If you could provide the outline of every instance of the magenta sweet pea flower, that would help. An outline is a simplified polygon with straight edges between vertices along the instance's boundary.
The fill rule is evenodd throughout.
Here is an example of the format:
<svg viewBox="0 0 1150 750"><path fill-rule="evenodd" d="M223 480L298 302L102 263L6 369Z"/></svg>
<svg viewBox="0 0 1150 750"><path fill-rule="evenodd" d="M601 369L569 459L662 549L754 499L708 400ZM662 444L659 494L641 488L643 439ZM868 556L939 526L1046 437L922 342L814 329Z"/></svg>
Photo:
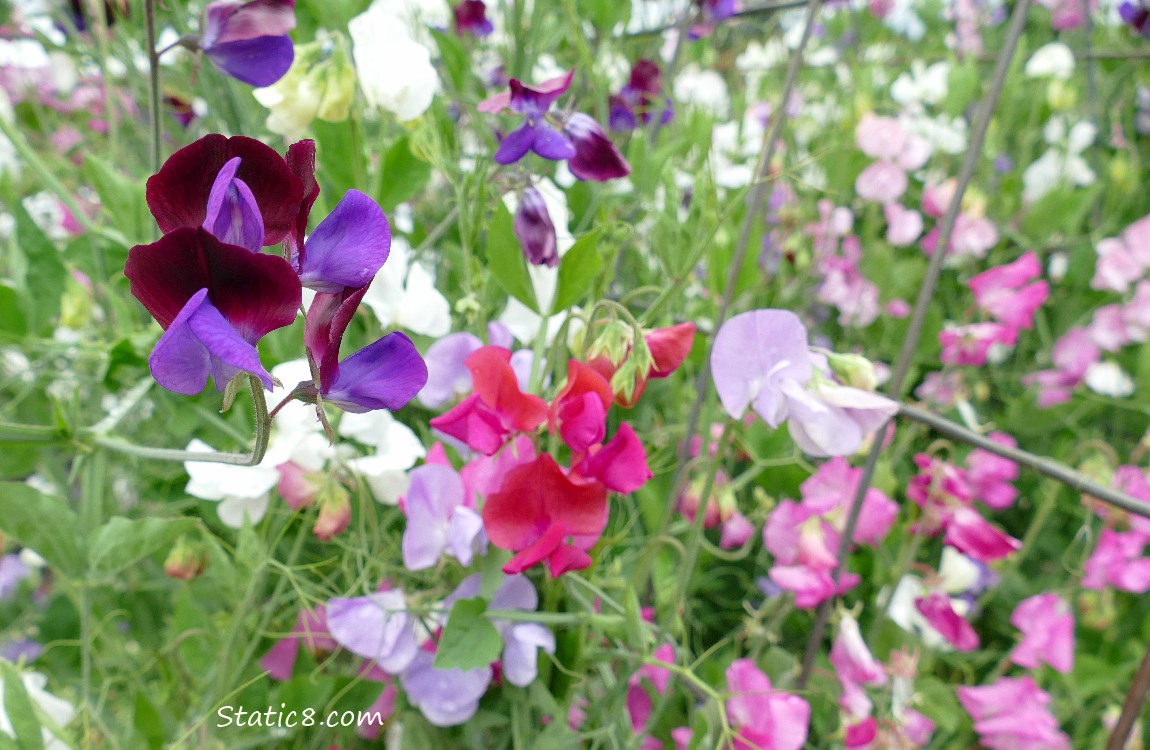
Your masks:
<svg viewBox="0 0 1150 750"><path fill-rule="evenodd" d="M217 0L206 5L202 30L197 43L199 48L220 71L240 81L256 87L270 86L285 75L294 60L294 49L288 33L295 27L295 0L253 0L245 3L238 0Z"/></svg>
<svg viewBox="0 0 1150 750"><path fill-rule="evenodd" d="M1049 710L1050 696L1038 687L1028 675L1020 678L1002 678L992 685L956 688L958 700L973 719L975 731L979 734L982 746L991 750L1069 750L1070 742Z"/></svg>
<svg viewBox="0 0 1150 750"><path fill-rule="evenodd" d="M239 246L223 244L204 229L181 228L169 233L153 244L133 246L124 269L132 292L165 330L149 361L154 378L167 389L190 395L201 392L210 374L220 392L240 370L254 374L271 390L271 376L261 367L255 345L266 333L293 323L302 298L299 280L283 258L251 252Z"/></svg>
<svg viewBox="0 0 1150 750"><path fill-rule="evenodd" d="M477 37L489 36L494 30L493 24L486 16L487 9L483 0L463 0L452 9L455 23L455 32L458 37L467 34Z"/></svg>
<svg viewBox="0 0 1150 750"><path fill-rule="evenodd" d="M1022 631L1022 639L1010 656L1012 662L1029 669L1037 669L1041 661L1065 675L1072 671L1074 660L1074 617L1067 603L1056 594L1046 593L1030 597L1019 604L1011 617L1011 623Z"/></svg>
<svg viewBox="0 0 1150 750"><path fill-rule="evenodd" d="M915 606L929 624L958 651L973 651L979 647L979 639L969 622L955 611L950 597L940 591L932 591L927 596L915 600Z"/></svg>
<svg viewBox="0 0 1150 750"><path fill-rule="evenodd" d="M248 209L248 195L255 204L263 224L262 246L277 244L287 236L299 214L304 187L300 179L278 153L260 141L242 136L225 137L219 134L210 134L174 152L147 182L146 195L147 204L162 232L167 233L182 227L205 227L214 232L214 227L208 224L213 191L222 171L238 158L239 162L232 171L226 172L220 188L221 199L227 197L234 188L238 200L231 201L229 210L217 209L216 220L223 219L226 226L232 226L232 210L238 208L243 216ZM246 237L250 231L245 222L239 231L240 236Z"/></svg>
<svg viewBox="0 0 1150 750"><path fill-rule="evenodd" d="M325 604L318 604L314 610L300 609L297 615L296 623L289 636L278 641L260 661L260 665L274 680L285 681L291 679L301 644L312 654L337 651L339 645L328 632Z"/></svg>
<svg viewBox="0 0 1150 750"><path fill-rule="evenodd" d="M749 659L738 659L731 664L726 673L729 695L726 705L728 718L735 732L732 747L736 750L760 750L767 747L773 750L799 750L805 745L809 728L810 706L804 698L774 689L768 677Z"/></svg>
<svg viewBox="0 0 1150 750"><path fill-rule="evenodd" d="M1148 540L1145 535L1135 530L1121 532L1106 528L1101 531L1096 547L1084 566L1083 587L1094 590L1103 590L1109 587L1133 593L1144 593L1150 590L1150 559L1142 555Z"/></svg>
<svg viewBox="0 0 1150 750"><path fill-rule="evenodd" d="M1041 274L1041 268L1035 253L1027 252L1012 263L987 270L971 278L969 285L979 306L1003 324L1020 329L1032 328L1034 313L1045 301L1049 294L1049 285L1044 281L1026 284Z"/></svg>
<svg viewBox="0 0 1150 750"><path fill-rule="evenodd" d="M874 657L863 639L857 621L852 615L844 613L840 619L838 632L829 655L829 659L840 680L849 681L857 685L884 685L887 680L887 674L883 666Z"/></svg>

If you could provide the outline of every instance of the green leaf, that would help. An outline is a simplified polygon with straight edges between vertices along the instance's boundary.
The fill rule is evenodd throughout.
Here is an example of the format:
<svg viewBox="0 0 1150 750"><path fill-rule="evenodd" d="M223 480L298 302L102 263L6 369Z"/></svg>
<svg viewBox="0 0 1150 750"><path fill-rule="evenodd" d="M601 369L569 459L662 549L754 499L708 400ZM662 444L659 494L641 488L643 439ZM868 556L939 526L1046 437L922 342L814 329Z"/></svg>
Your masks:
<svg viewBox="0 0 1150 750"><path fill-rule="evenodd" d="M576 302L589 288L602 267L602 261L597 247L600 233L596 231L588 234L577 241L567 252L561 260L555 297L552 307L552 314L565 310Z"/></svg>
<svg viewBox="0 0 1150 750"><path fill-rule="evenodd" d="M67 271L54 244L37 226L19 202L10 205L16 222L16 241L30 271L26 279L26 309L28 313L29 327L33 332L48 332L60 310L61 296L65 286Z"/></svg>
<svg viewBox="0 0 1150 750"><path fill-rule="evenodd" d="M13 285L7 282L0 282L0 330L20 337L27 333L27 320L19 294Z"/></svg>
<svg viewBox="0 0 1150 750"><path fill-rule="evenodd" d="M117 516L91 533L89 541L89 565L92 573L106 575L120 571L169 546L179 537L194 528L196 522L191 519L147 519L131 520Z"/></svg>
<svg viewBox="0 0 1150 750"><path fill-rule="evenodd" d="M431 28L430 32L435 39L440 53L440 57L453 86L457 91L462 89L471 71L471 64L467 51L459 38L452 34L448 34Z"/></svg>
<svg viewBox="0 0 1150 750"><path fill-rule="evenodd" d="M538 304L535 299L534 290L527 268L525 256L514 231L513 218L503 202L499 201L487 235L487 269L506 292L520 301L533 311L539 312Z"/></svg>
<svg viewBox="0 0 1150 750"><path fill-rule="evenodd" d="M138 732L152 750L157 750L163 747L166 730L163 720L153 703L143 691L136 693L133 723Z"/></svg>
<svg viewBox="0 0 1150 750"><path fill-rule="evenodd" d="M0 531L36 552L61 573L75 577L83 572L84 555L79 543L81 538L78 517L61 499L41 493L25 484L17 482L0 482Z"/></svg>
<svg viewBox="0 0 1150 750"><path fill-rule="evenodd" d="M130 242L146 242L151 234L152 224L145 197L145 183L140 180L134 180L120 173L112 164L92 153L86 153L83 166L85 175L99 196L102 205L113 224Z"/></svg>
<svg viewBox="0 0 1150 750"><path fill-rule="evenodd" d="M390 147L384 155L382 166L382 184L376 200L385 212L390 212L399 204L412 198L425 188L432 176L432 165L416 157L411 150L409 137L404 136Z"/></svg>
<svg viewBox="0 0 1150 750"><path fill-rule="evenodd" d="M434 664L436 669L453 669L469 670L485 666L498 659L502 651L503 643L498 631L484 615L488 605L482 598L461 599L454 603L440 641Z"/></svg>
<svg viewBox="0 0 1150 750"><path fill-rule="evenodd" d="M44 747L40 724L36 716L35 710L19 673L11 663L0 661L0 665L3 669L4 701L3 707L12 726L18 746L23 750L40 750Z"/></svg>

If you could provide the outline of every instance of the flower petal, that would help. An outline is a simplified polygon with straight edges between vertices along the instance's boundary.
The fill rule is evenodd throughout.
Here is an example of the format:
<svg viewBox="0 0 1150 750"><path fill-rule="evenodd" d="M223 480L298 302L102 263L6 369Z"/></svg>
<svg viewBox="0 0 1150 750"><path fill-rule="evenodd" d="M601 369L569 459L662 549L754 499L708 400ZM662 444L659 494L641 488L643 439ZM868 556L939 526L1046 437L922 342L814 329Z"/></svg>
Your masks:
<svg viewBox="0 0 1150 750"><path fill-rule="evenodd" d="M427 370L422 358L411 340L402 332L394 332L385 336L339 363L338 372L330 388L323 391L325 400L347 411L355 413L379 409L398 410L408 403L427 382Z"/></svg>
<svg viewBox="0 0 1150 750"><path fill-rule="evenodd" d="M278 81L287 73L294 59L294 46L289 36L265 36L220 44L204 50L204 54L220 71L237 80L257 88L270 86Z"/></svg>
<svg viewBox="0 0 1150 750"><path fill-rule="evenodd" d="M335 208L319 225L307 240L299 271L302 284L319 292L336 293L347 287L360 288L371 282L388 257L391 244L391 231L384 211L369 197L358 190L349 190Z"/></svg>

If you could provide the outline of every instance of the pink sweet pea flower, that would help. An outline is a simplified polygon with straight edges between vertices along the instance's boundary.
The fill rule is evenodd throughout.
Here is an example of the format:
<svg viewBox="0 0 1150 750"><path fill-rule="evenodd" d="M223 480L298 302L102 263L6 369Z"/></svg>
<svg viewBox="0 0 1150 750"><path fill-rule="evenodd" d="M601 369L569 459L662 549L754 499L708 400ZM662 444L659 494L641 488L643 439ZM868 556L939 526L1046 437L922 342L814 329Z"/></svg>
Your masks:
<svg viewBox="0 0 1150 750"><path fill-rule="evenodd" d="M729 694L726 705L728 718L736 733L732 745L733 750L800 750L806 742L810 717L810 706L804 698L774 690L768 677L749 659L738 659L733 662L726 672Z"/></svg>
<svg viewBox="0 0 1150 750"><path fill-rule="evenodd" d="M881 664L874 659L862 636L856 619L849 614L844 613L840 620L838 633L832 646L829 658L840 680L847 681L860 685L884 685L887 680L887 674Z"/></svg>
<svg viewBox="0 0 1150 750"><path fill-rule="evenodd" d="M1112 529L1103 529L1091 557L1086 561L1082 587L1099 591L1109 587L1133 593L1144 593L1150 590L1150 558L1144 557L1143 553L1148 538L1137 531L1118 532Z"/></svg>
<svg viewBox="0 0 1150 750"><path fill-rule="evenodd" d="M1019 604L1012 615L1010 623L1022 631L1022 639L1009 658L1015 663L1029 669L1037 669L1040 662L1045 662L1057 671L1067 675L1073 669L1074 657L1074 617L1067 603L1056 594L1046 593L1030 597Z"/></svg>
<svg viewBox="0 0 1150 750"><path fill-rule="evenodd" d="M987 507L997 510L1002 510L1011 506L1018 494L1011 483L1019 477L1019 468L1014 462L981 449L974 449L966 458L967 469L966 476L971 487L974 498L984 503ZM1001 432L993 432L988 435L996 443L1015 448L1017 444L1012 436Z"/></svg>
<svg viewBox="0 0 1150 750"><path fill-rule="evenodd" d="M1069 750L1069 738L1060 730L1058 722L1049 711L1050 696L1038 687L1028 675L1020 678L1002 678L992 685L977 687L959 687L956 692L960 703L971 716L983 747L993 750Z"/></svg>
<svg viewBox="0 0 1150 750"><path fill-rule="evenodd" d="M908 184L907 174L902 167L895 163L884 161L875 161L861 172L855 182L855 190L861 198L885 204L897 201L906 191Z"/></svg>
<svg viewBox="0 0 1150 750"><path fill-rule="evenodd" d="M1025 284L1041 274L1041 267L1034 252L1028 252L1012 263L991 269L977 275L970 280L969 285L979 306L1003 324L1016 328L1025 329L1032 328L1034 313L1045 301L1049 294L1049 285L1044 281Z"/></svg>
<svg viewBox="0 0 1150 750"><path fill-rule="evenodd" d="M860 120L856 128L856 144L862 152L873 159L892 161L897 160L907 145L908 135L896 118L879 116L872 112L866 112Z"/></svg>
<svg viewBox="0 0 1150 750"><path fill-rule="evenodd" d="M1012 347L1017 343L1018 329L1004 324L986 322L947 329L939 332L939 341L942 346L941 360L944 364L955 365L981 366L986 364L993 346Z"/></svg>
<svg viewBox="0 0 1150 750"><path fill-rule="evenodd" d="M1125 293L1132 283L1142 278L1145 268L1131 253L1129 248L1118 238L1107 238L1100 241L1096 246L1098 258L1091 284L1092 289Z"/></svg>
<svg viewBox="0 0 1150 750"><path fill-rule="evenodd" d="M930 625L958 651L973 651L979 647L979 638L968 621L954 610L950 597L940 591L933 591L925 597L914 600L915 606Z"/></svg>
<svg viewBox="0 0 1150 750"><path fill-rule="evenodd" d="M920 213L912 209L905 208L900 203L888 203L883 207L884 215L888 225L886 237L889 243L896 247L905 247L913 244L922 234L924 227L923 219Z"/></svg>

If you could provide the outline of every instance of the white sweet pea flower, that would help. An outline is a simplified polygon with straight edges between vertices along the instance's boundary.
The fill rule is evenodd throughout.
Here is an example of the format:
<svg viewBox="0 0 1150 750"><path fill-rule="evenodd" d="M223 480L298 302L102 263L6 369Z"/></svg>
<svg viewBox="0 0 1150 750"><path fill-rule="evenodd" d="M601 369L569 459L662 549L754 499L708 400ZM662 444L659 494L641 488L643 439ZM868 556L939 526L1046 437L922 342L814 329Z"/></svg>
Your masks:
<svg viewBox="0 0 1150 750"><path fill-rule="evenodd" d="M70 702L49 693L44 689L48 679L38 671L20 674L21 680L31 702L38 706L52 723L58 727L66 726L75 715L75 707ZM16 736L14 727L5 709L4 698L4 685L0 680L0 732L14 739ZM45 750L69 750L69 745L59 739L47 728L41 728L42 742Z"/></svg>
<svg viewBox="0 0 1150 750"><path fill-rule="evenodd" d="M1024 73L1028 78L1045 77L1050 77L1060 80L1066 80L1070 78L1075 68L1075 61L1073 53L1068 46L1060 42L1051 42L1037 49L1028 60L1024 69Z"/></svg>
<svg viewBox="0 0 1150 750"><path fill-rule="evenodd" d="M891 9L883 19L883 24L896 33L904 36L912 42L919 42L923 37L926 30L925 24L915 11L916 0L894 0Z"/></svg>
<svg viewBox="0 0 1150 750"><path fill-rule="evenodd" d="M924 105L938 105L947 97L950 68L949 62L941 61L928 66L917 60L912 63L910 71L900 74L890 86L891 97L905 109L913 111L920 111Z"/></svg>
<svg viewBox="0 0 1150 750"><path fill-rule="evenodd" d="M1117 398L1124 398L1129 396L1135 391L1135 384L1131 377L1116 363L1112 361L1102 361L1091 364L1085 373L1084 382L1089 389L1101 395Z"/></svg>
<svg viewBox="0 0 1150 750"><path fill-rule="evenodd" d="M393 237L388 259L376 276L363 299L384 327L397 326L419 334L437 337L446 335L451 328L450 306L446 298L435 288L433 273L420 263L409 264L411 248L408 242L400 237Z"/></svg>
<svg viewBox="0 0 1150 750"><path fill-rule="evenodd" d="M366 99L370 105L393 113L401 121L415 120L427 110L439 88L439 80L428 49L409 37L405 24L385 8L385 4L377 0L368 10L352 19L348 26L353 45L353 54L357 76Z"/></svg>
<svg viewBox="0 0 1150 750"><path fill-rule="evenodd" d="M268 506L270 491L279 483L280 475L273 464L266 458L261 464L251 467L196 461L185 461L184 465L190 479L186 489L187 493L198 498L219 503L218 514L222 523L233 528L242 528L246 520L253 525L263 519ZM185 450L196 453L213 453L218 451L199 439L193 439Z"/></svg>
<svg viewBox="0 0 1150 750"><path fill-rule="evenodd" d="M1051 147L1023 172L1023 200L1028 203L1033 203L1064 183L1079 187L1091 185L1097 177L1081 154L1093 143L1097 133L1097 127L1088 121L1079 122L1067 129L1065 118L1057 116L1051 118L1044 128L1044 138Z"/></svg>
<svg viewBox="0 0 1150 750"><path fill-rule="evenodd" d="M673 90L676 101L686 105L695 105L721 118L727 116L730 108L730 99L726 83L720 74L710 69L700 69L698 65L692 64L687 66L675 79Z"/></svg>

